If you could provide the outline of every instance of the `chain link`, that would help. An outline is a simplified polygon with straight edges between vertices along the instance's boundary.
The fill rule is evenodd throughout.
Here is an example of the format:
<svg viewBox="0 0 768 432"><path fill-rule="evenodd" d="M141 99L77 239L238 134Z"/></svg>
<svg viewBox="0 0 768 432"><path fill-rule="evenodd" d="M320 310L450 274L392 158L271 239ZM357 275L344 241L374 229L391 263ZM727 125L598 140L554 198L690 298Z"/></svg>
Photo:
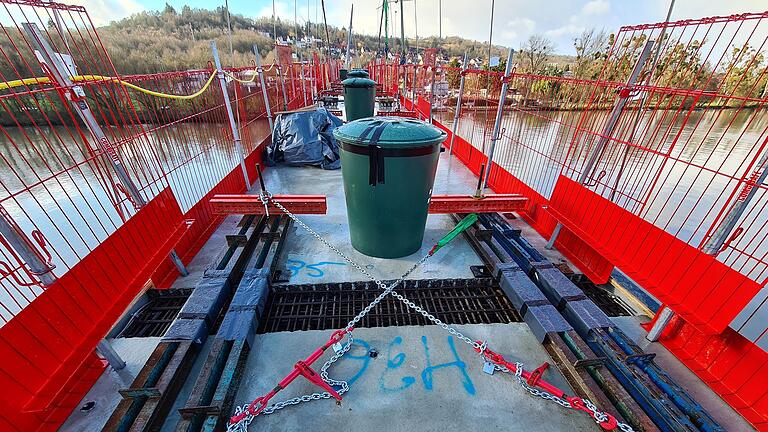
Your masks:
<svg viewBox="0 0 768 432"><path fill-rule="evenodd" d="M395 281L387 285L376 278L362 266L334 246L278 202L273 200L270 192L262 191L259 196L267 215L270 202L297 224L330 249L383 290L374 300L349 321L345 328L349 331L347 343L322 366L320 376L328 385L341 387L337 392L340 396L350 390L347 381L331 379L327 369L351 349L354 342L351 332L356 324L361 320L387 296L391 295L433 323L478 351L484 360L489 360L485 354L486 342L480 343L466 336L394 290L400 284L414 271L432 256L432 252L425 255ZM522 376L523 366L519 361L516 365L515 376L522 387L532 395L555 403L565 408L575 409L569 401L528 385ZM331 394L327 392L316 392L275 403L265 408L260 414L268 415L289 406L320 399L331 399ZM247 432L248 425L257 417L249 414L238 423L228 423L227 432ZM607 420L609 415L599 410L590 400L583 399L584 404L598 424ZM248 411L249 403L236 407L234 414L236 416ZM625 432L634 432L630 425L618 421L618 428ZM494 363L494 369L506 373L511 373L506 366Z"/></svg>

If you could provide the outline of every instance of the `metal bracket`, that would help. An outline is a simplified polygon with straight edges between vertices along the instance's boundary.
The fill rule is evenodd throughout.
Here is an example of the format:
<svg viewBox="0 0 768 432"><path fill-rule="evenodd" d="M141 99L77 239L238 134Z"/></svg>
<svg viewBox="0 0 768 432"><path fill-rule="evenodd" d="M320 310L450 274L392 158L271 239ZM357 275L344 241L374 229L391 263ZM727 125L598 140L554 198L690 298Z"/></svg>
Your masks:
<svg viewBox="0 0 768 432"><path fill-rule="evenodd" d="M151 398L159 398L161 395L160 389L153 387L151 388L123 389L118 390L119 394L125 399Z"/></svg>
<svg viewBox="0 0 768 432"><path fill-rule="evenodd" d="M606 361L606 357L595 357L597 358L582 359L576 360L573 364L574 368L579 369L584 369L588 367L602 367Z"/></svg>

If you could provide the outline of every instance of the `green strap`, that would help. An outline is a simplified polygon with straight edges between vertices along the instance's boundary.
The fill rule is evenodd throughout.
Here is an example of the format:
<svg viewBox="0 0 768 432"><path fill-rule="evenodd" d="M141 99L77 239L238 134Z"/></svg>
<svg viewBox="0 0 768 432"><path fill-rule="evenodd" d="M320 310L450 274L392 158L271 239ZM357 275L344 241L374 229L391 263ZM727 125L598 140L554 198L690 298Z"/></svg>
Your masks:
<svg viewBox="0 0 768 432"><path fill-rule="evenodd" d="M477 214L473 213L463 218L455 227L454 229L437 242L437 243L430 252L431 254L435 252L447 244L460 234L471 226L476 222L478 218Z"/></svg>

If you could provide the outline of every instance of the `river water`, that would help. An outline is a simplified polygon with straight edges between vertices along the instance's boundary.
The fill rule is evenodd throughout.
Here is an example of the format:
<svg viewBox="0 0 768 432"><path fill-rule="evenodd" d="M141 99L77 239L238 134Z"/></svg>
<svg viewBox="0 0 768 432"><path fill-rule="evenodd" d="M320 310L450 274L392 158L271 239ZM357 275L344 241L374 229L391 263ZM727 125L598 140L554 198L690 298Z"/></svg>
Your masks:
<svg viewBox="0 0 768 432"><path fill-rule="evenodd" d="M740 178L746 170L745 162L753 159L768 127L768 112L764 110L710 110L692 112L689 117L645 113L638 121L638 131L648 127L665 132L654 134L639 134L638 144L654 152L635 149L627 152L624 174L618 181L619 195L614 196L615 202L694 245L698 244L737 182L728 176ZM45 234L60 275L118 227L133 211L128 205L114 206L109 194L115 194L111 181L116 181L108 167L83 162L89 152L70 133L71 128L61 126L50 128L5 128L0 147L0 202L27 234L33 229L32 220ZM136 175L149 199L168 184L185 212L240 162L230 142L226 125L196 123L169 126L148 134L150 144L123 150L121 154L136 170ZM566 156L574 136L573 124L600 124L609 113L602 111L591 111L581 120L581 112L517 112L506 115L502 123L504 134L497 147L495 161L544 196L550 196L563 167L580 166L587 155ZM478 148L487 150L491 136L485 125L492 125L494 110L465 110L458 128L458 133ZM768 215L762 208L768 198L763 190L739 225L748 227L740 239L764 238ZM159 159L167 176L152 175L142 177L140 164L153 158ZM245 141L249 147L268 132L266 122L256 122L247 128L251 138ZM610 186L616 182L616 168L598 165L598 171L603 169L609 173L601 182ZM436 118L450 127L453 112L436 112ZM748 258L736 254L728 264L749 266ZM611 197L612 186L594 189L607 197ZM758 245L753 252L766 254L768 245ZM586 144L591 137L574 141L577 148ZM653 176L659 179L654 185L648 181ZM35 185L18 195L25 185ZM615 152L624 146L612 143Z"/></svg>
<svg viewBox="0 0 768 432"><path fill-rule="evenodd" d="M36 225L44 235L56 267L55 273L60 276L118 228L136 210L114 186L119 183L112 170L100 156L95 164L82 140L72 135L74 128L61 126L42 128L3 128L4 134L0 139L0 204L29 236ZM240 163L227 125L214 123L183 123L154 129L152 125L143 125L147 137L135 140L120 149L121 158L146 200L150 200L166 187L170 187L184 213ZM41 292L37 287L19 287L7 278L0 278L0 305L11 303L15 311L20 306L7 300L8 290L21 299L21 306ZM269 131L266 121L257 120L246 127L243 140L247 154ZM0 243L0 259L15 268L16 263L6 248ZM117 137L130 131L113 131ZM0 318L9 312L0 308Z"/></svg>
<svg viewBox="0 0 768 432"><path fill-rule="evenodd" d="M768 135L768 109L725 110L674 111L624 112L613 135L618 139L609 143L594 172L597 178L605 170L604 177L591 189L694 246L699 245L732 191L739 186L737 179L752 171L748 164L759 158L759 149ZM561 172L574 179L579 177L572 169L582 169L589 152L580 150L598 140L597 134L590 135L576 129L574 125L582 125L582 129L600 131L610 112L606 111L591 111L587 112L515 111L504 116L501 125L503 133L496 147L494 161L545 197L550 197ZM768 246L758 241L768 235L768 194L764 185L737 225L746 228L734 245L763 260L768 252ZM457 128L457 133L488 154L495 109L469 108L464 111ZM723 253L720 259L750 275L765 277L765 266L741 253ZM454 116L452 111L435 113L435 118L451 128ZM628 149L621 141L628 141L634 126L634 146ZM618 165L625 166L620 176Z"/></svg>

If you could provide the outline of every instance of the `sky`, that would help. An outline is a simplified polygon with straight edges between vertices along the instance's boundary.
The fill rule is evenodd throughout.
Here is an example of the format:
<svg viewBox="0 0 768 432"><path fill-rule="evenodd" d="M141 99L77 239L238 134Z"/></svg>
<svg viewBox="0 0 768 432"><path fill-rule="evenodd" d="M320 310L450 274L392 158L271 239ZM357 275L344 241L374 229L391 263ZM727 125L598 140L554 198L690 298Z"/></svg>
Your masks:
<svg viewBox="0 0 768 432"><path fill-rule="evenodd" d="M517 48L532 34L543 34L555 43L557 53L573 55L573 39L585 29L594 28L616 31L620 26L664 21L670 0L495 0L493 44ZM492 0L442 0L442 36L458 36L488 42ZM355 5L353 32L374 35L378 33L380 0L325 0L328 23L341 27L348 27L350 6ZM768 0L676 0L672 20L751 12L762 12L768 9ZM145 10L161 10L167 2L154 0L69 0L73 3L85 5L97 26ZM406 0L403 4L407 37L436 35L439 31L439 0ZM295 4L300 25L308 19L314 22L322 22L320 0L275 0L277 15L282 19L293 21ZM272 0L229 0L230 11L253 18L272 16ZM167 0L178 11L184 6L212 9L224 3L208 0ZM392 4L397 14L399 35L399 4Z"/></svg>

